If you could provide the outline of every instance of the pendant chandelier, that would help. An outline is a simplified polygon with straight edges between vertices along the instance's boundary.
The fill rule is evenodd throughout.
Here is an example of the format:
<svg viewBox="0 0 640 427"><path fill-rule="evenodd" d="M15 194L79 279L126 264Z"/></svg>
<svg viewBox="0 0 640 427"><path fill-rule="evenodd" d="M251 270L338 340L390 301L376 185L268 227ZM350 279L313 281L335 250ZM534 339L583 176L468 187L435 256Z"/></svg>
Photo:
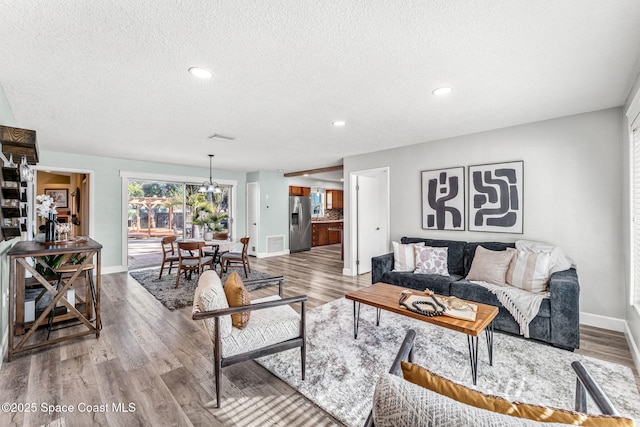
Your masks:
<svg viewBox="0 0 640 427"><path fill-rule="evenodd" d="M222 191L216 182L212 181L212 160L214 156L213 154L209 154L210 168L209 181L203 182L198 191L202 193L218 193L216 194L222 193Z"/></svg>

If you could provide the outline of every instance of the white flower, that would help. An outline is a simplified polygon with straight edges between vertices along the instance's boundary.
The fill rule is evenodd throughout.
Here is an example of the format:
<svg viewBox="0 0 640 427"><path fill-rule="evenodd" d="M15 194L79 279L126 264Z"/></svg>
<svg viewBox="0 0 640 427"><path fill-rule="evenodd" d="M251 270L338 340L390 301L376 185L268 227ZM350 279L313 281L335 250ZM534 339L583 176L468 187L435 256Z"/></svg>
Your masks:
<svg viewBox="0 0 640 427"><path fill-rule="evenodd" d="M50 214L57 214L56 205L53 198L45 194L36 196L36 200L41 203L36 205L36 209L39 216L43 218L48 218Z"/></svg>

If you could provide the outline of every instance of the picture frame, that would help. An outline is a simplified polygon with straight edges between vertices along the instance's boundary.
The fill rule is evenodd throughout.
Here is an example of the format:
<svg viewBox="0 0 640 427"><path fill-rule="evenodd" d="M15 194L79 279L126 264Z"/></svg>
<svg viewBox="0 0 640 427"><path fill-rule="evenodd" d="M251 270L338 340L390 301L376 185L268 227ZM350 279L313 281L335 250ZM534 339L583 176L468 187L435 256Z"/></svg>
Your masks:
<svg viewBox="0 0 640 427"><path fill-rule="evenodd" d="M68 208L68 189L46 189L46 187L44 191L47 196L52 197L56 205L56 209L64 208Z"/></svg>
<svg viewBox="0 0 640 427"><path fill-rule="evenodd" d="M433 170L421 171L422 213L422 228L430 230L454 230L461 231L465 230L465 166L456 167Z"/></svg>
<svg viewBox="0 0 640 427"><path fill-rule="evenodd" d="M524 161L519 161L469 166L469 231L493 232L523 234L523 200L524 178Z"/></svg>

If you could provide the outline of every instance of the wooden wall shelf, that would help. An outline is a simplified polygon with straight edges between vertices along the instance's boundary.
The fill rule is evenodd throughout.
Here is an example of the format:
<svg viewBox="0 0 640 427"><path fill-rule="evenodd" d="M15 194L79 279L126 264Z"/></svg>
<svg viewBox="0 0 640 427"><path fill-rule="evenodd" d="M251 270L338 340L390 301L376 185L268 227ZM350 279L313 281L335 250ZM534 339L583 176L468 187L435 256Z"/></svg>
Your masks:
<svg viewBox="0 0 640 427"><path fill-rule="evenodd" d="M13 153L13 161L19 165L22 155L26 156L28 164L33 165L37 164L39 160L39 156L36 135L36 131L32 130L17 128L6 126L0 126L0 143L2 146L2 151L7 158Z"/></svg>

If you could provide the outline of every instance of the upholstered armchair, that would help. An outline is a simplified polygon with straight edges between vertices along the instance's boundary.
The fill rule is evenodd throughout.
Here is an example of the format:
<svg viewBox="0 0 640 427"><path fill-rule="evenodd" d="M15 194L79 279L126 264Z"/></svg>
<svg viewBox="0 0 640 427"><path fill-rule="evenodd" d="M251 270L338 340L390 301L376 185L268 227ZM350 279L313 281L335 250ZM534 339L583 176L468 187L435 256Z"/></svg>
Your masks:
<svg viewBox="0 0 640 427"><path fill-rule="evenodd" d="M551 423L565 425L634 426L634 420L620 416L607 397L580 362L574 361L571 365L577 376L575 402L575 412L536 405L508 401L500 397L488 395L471 389L439 376L418 365L412 363L413 355L413 344L416 334L414 330L409 329L388 374L382 374L378 381L374 395L373 408L364 426L374 427L405 425L420 426L447 426L451 425L475 427L489 425L545 426ZM592 398L602 415L587 415L587 394Z"/></svg>
<svg viewBox="0 0 640 427"><path fill-rule="evenodd" d="M301 349L301 369L303 381L305 376L306 353L305 310L306 295L284 298L282 287L285 278L281 277L244 282L250 284L278 281L279 291L278 295L258 299L247 305L232 307L218 275L213 270L208 270L201 274L195 293L192 315L193 320L203 320L213 343L213 359L217 407L220 408L221 390L221 369L230 365L298 347ZM242 329L236 326L238 318L232 319L232 315L238 315L250 312L250 317ZM299 315L291 305L301 303ZM225 287L230 288L233 284L226 282ZM236 272L232 274L240 280Z"/></svg>

